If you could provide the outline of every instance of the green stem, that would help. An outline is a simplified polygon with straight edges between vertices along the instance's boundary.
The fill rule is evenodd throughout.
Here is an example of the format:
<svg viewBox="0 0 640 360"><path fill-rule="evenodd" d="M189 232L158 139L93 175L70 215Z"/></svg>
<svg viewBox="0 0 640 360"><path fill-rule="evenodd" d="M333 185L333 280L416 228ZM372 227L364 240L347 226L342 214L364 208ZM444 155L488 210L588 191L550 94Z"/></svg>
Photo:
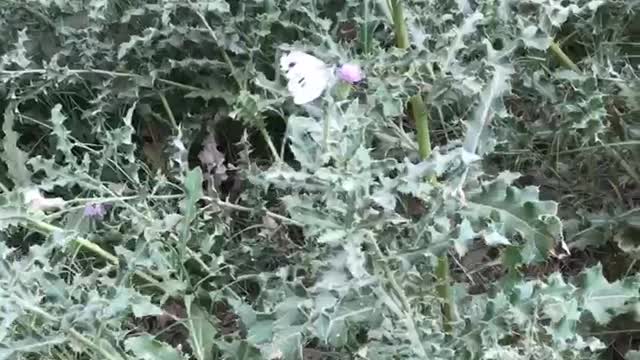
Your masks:
<svg viewBox="0 0 640 360"><path fill-rule="evenodd" d="M80 246L87 249L106 260L118 268L119 262L118 258L100 247L96 244L82 237L74 237L73 241ZM36 230L41 233L48 234L52 234L56 232L63 232L63 229L47 223L29 218L25 218L32 226ZM160 289L163 289L162 285L151 276L138 270L134 270L134 274Z"/></svg>
<svg viewBox="0 0 640 360"><path fill-rule="evenodd" d="M99 353L104 359L111 360L121 360L122 357L112 354L98 345L94 343L94 342L87 338L76 330L72 328L68 330L70 336L87 347Z"/></svg>
<svg viewBox="0 0 640 360"><path fill-rule="evenodd" d="M204 25L205 25L211 36L220 48L223 58L230 70L232 76L236 82L240 90L244 90L246 87L244 81L238 76L238 72L230 58L226 52L226 50L219 41L217 36L215 32L211 27L207 21L203 13L196 11L197 14L200 18Z"/></svg>
<svg viewBox="0 0 640 360"><path fill-rule="evenodd" d="M448 257L446 253L439 257L438 260L436 270L436 275L439 283L436 288L436 290L439 296L443 301L442 308L442 312L445 320L443 326L445 331L449 334L452 330L452 324L457 318L455 304L453 300L453 292L450 283L450 270Z"/></svg>
<svg viewBox="0 0 640 360"><path fill-rule="evenodd" d="M596 145L592 146L588 146L556 152L556 154L560 155L564 155L574 153L579 153L588 151L598 149L613 147L622 147L627 146L631 147L640 145L640 141L636 140L627 140L629 141L624 141L612 143L603 143Z"/></svg>
<svg viewBox="0 0 640 360"><path fill-rule="evenodd" d="M64 73L67 75L80 75L93 74L117 78L122 77L144 80L148 79L145 76L132 73L117 72L97 69L65 69ZM47 69L28 69L24 70L0 70L0 75L7 75L11 77L18 77L26 75L46 75L49 70ZM204 89L189 85L180 83L166 79L156 77L155 82L162 83L186 90L191 91L206 91ZM146 84L141 80L139 84ZM141 86L152 87L147 85L139 85Z"/></svg>
<svg viewBox="0 0 640 360"><path fill-rule="evenodd" d="M409 47L410 45L403 9L400 3L400 0L389 0L392 16L394 28L396 39L396 45L398 48L405 49Z"/></svg>
<svg viewBox="0 0 640 360"><path fill-rule="evenodd" d="M427 159L431 153L431 146L429 130L429 118L425 103L420 95L415 95L410 98L411 109L414 120L416 124L418 145L419 154L421 159Z"/></svg>
<svg viewBox="0 0 640 360"><path fill-rule="evenodd" d="M202 198L211 201L215 201L219 206L238 211L253 213L257 211L263 211L265 215L277 220L281 221L290 225L302 227L304 225L297 221L278 214L265 209L250 208L236 204L231 203L217 199L213 199L208 197L204 197Z"/></svg>
<svg viewBox="0 0 640 360"><path fill-rule="evenodd" d="M453 293L450 282L450 270L447 252L438 258L438 264L436 270L436 274L438 281L437 291L442 303L442 308L444 328L447 333L451 333L453 323L457 320L455 303L453 299ZM429 130L429 121L427 108L420 94L412 96L409 100L413 117L416 124L419 153L421 159L425 159L429 157L431 152L431 146ZM410 44L403 9L399 0L388 0L394 24L394 28L396 39L396 46L403 49L409 48Z"/></svg>
<svg viewBox="0 0 640 360"><path fill-rule="evenodd" d="M550 46L550 50L557 56L562 64L577 73L581 72L577 65L573 62L569 56L562 50L557 42L553 42Z"/></svg>
<svg viewBox="0 0 640 360"><path fill-rule="evenodd" d="M214 40L220 47L223 58L230 70L232 76L236 82L240 90L246 90L247 86L246 81L239 77L237 68L234 65L231 59L226 52L226 50L219 41L217 36L215 32L211 27L207 21L205 16L200 12L196 12ZM264 125L265 124L261 124L259 129L269 148L273 156L278 162L282 161ZM270 6L268 2L265 6Z"/></svg>
<svg viewBox="0 0 640 360"><path fill-rule="evenodd" d="M179 128L178 127L177 122L166 98L161 92L159 95L166 112L169 117L172 127L173 125L174 130Z"/></svg>
<svg viewBox="0 0 640 360"><path fill-rule="evenodd" d="M372 36L370 26L370 0L364 0L363 12L363 16L364 22L362 26L361 33L363 51L367 56L371 52L372 44Z"/></svg>
<svg viewBox="0 0 640 360"><path fill-rule="evenodd" d="M275 158L278 163L282 162L282 160L277 150L270 137L270 136L263 123L261 123L258 125L261 133L271 152L273 157Z"/></svg>
<svg viewBox="0 0 640 360"><path fill-rule="evenodd" d="M329 151L329 140L330 122L329 124L330 118L327 116L325 116L323 127L323 141L322 145L323 147L323 151L326 155Z"/></svg>

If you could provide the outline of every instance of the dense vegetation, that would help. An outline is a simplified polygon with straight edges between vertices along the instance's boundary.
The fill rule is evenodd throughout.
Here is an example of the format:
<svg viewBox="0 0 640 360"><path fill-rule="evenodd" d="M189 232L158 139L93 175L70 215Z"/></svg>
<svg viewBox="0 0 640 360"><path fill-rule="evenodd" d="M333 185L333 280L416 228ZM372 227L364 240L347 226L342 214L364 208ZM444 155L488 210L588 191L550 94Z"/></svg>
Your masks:
<svg viewBox="0 0 640 360"><path fill-rule="evenodd" d="M638 336L640 325L640 76L640 0L590 0L246 0L0 0L0 110L3 114L0 170L0 359L624 359L640 359ZM339 83L316 101L300 106L293 102L278 62L281 56L294 48L333 64L353 63L363 69L366 79L353 85Z"/></svg>

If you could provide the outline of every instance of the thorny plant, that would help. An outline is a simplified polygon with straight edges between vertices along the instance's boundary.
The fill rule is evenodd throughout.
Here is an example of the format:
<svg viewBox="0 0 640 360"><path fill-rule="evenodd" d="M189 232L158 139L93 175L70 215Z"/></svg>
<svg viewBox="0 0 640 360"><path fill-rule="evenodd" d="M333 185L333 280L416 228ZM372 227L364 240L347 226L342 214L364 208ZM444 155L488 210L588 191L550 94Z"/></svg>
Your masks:
<svg viewBox="0 0 640 360"><path fill-rule="evenodd" d="M0 225L0 359L66 358L137 359L291 359L316 358L417 359L593 359L607 347L605 334L620 323L635 324L640 284L632 263L620 278L606 279L606 263L578 269L577 274L527 272L534 265L565 262L576 251L614 243L632 259L637 255L639 223L634 197L638 188L638 67L635 57L639 1L466 1L181 1L18 0L0 3L0 88L3 117ZM279 72L278 57L295 48L334 63L358 60L366 74L366 82L334 92L303 108L293 104ZM612 194L591 180L595 171L609 171L608 180L622 201L593 201L588 192ZM477 292L473 274L492 266L501 269ZM536 185L522 186L519 168L554 190L542 195ZM499 255L478 260L477 254Z"/></svg>

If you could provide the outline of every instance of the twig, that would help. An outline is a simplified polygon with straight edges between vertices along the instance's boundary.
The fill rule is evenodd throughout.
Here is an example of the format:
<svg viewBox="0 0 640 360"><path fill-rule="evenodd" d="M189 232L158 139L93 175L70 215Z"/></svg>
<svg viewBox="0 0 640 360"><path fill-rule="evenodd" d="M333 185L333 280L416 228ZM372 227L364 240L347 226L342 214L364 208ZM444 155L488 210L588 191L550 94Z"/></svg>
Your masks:
<svg viewBox="0 0 640 360"><path fill-rule="evenodd" d="M244 90L246 86L244 84L241 79L237 75L237 71L226 51L220 44L216 34L207 21L204 15L200 11L195 11L198 16L199 16L201 20L208 30L211 36L220 48L225 62L230 69L232 77L234 78L240 90Z"/></svg>
<svg viewBox="0 0 640 360"><path fill-rule="evenodd" d="M110 353L105 349L97 345L92 341L90 340L73 328L69 329L69 334L79 342L99 353L103 356L102 357L108 360L118 360L122 359L120 356L114 355Z"/></svg>
<svg viewBox="0 0 640 360"><path fill-rule="evenodd" d="M277 162L282 162L282 159L278 153L278 152L270 137L270 136L263 123L262 123L257 126L259 126L259 130L261 133L271 152L273 157L275 158Z"/></svg>
<svg viewBox="0 0 640 360"><path fill-rule="evenodd" d="M85 70L81 69L65 69L64 73L71 75L96 74L113 77L124 77L142 79L148 78L144 76L136 74L103 70L97 69L89 69ZM9 75L13 77L17 77L25 75L35 74L40 75L45 74L50 71L46 69L29 69L25 70L0 70L0 75ZM156 78L155 80L160 83L164 83L170 85L186 90L193 91L206 91L204 89L161 78Z"/></svg>
<svg viewBox="0 0 640 360"><path fill-rule="evenodd" d="M577 73L581 73L580 69L578 67L564 51L562 50L557 42L553 42L550 46L550 50L558 57L561 63L565 66L569 68Z"/></svg>
<svg viewBox="0 0 640 360"><path fill-rule="evenodd" d="M178 127L176 120L172 111L165 96L161 93L159 95L166 112L170 120L171 124L176 130Z"/></svg>
<svg viewBox="0 0 640 360"><path fill-rule="evenodd" d="M55 23L50 19L43 14L38 11L31 9L29 6L25 5L17 5L21 8L38 18L45 23L49 27L55 31L57 31L57 28Z"/></svg>
<svg viewBox="0 0 640 360"><path fill-rule="evenodd" d="M219 206L238 211L254 213L252 212L260 211L258 210L254 209L235 204L231 203L221 200L214 199L209 197L204 197L209 201L215 202ZM302 227L304 224L297 221L267 210L263 210L267 216L274 218L290 225Z"/></svg>
<svg viewBox="0 0 640 360"><path fill-rule="evenodd" d="M91 251L117 267L119 266L119 262L118 258L91 241L79 236L75 236L73 239L75 243ZM46 234L51 234L65 231L63 229L50 224L27 217L20 217L20 218L33 226L38 232ZM136 275L160 289L164 289L161 284L148 274L138 270L134 270L134 274Z"/></svg>
<svg viewBox="0 0 640 360"><path fill-rule="evenodd" d="M195 11L209 32L211 36L217 44L221 49L221 52L225 62L230 69L232 76L236 82L240 90L246 90L246 84L238 75L238 73L231 59L226 52L226 50L221 45L215 32L211 27L207 21L205 15L198 11ZM264 123L259 126L260 131L272 154L275 159L279 162L282 161L268 133L264 127Z"/></svg>

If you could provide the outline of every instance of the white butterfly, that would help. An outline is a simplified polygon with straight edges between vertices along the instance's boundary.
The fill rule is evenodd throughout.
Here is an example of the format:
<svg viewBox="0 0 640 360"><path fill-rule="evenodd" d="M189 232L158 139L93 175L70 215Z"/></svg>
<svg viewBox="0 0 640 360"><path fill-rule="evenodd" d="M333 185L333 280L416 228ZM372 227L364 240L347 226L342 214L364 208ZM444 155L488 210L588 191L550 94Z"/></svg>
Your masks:
<svg viewBox="0 0 640 360"><path fill-rule="evenodd" d="M280 59L280 66L288 81L287 88L293 97L294 103L299 105L308 103L320 97L324 91L331 84L333 77L333 69L321 60L308 54L298 51L294 51L284 55Z"/></svg>

